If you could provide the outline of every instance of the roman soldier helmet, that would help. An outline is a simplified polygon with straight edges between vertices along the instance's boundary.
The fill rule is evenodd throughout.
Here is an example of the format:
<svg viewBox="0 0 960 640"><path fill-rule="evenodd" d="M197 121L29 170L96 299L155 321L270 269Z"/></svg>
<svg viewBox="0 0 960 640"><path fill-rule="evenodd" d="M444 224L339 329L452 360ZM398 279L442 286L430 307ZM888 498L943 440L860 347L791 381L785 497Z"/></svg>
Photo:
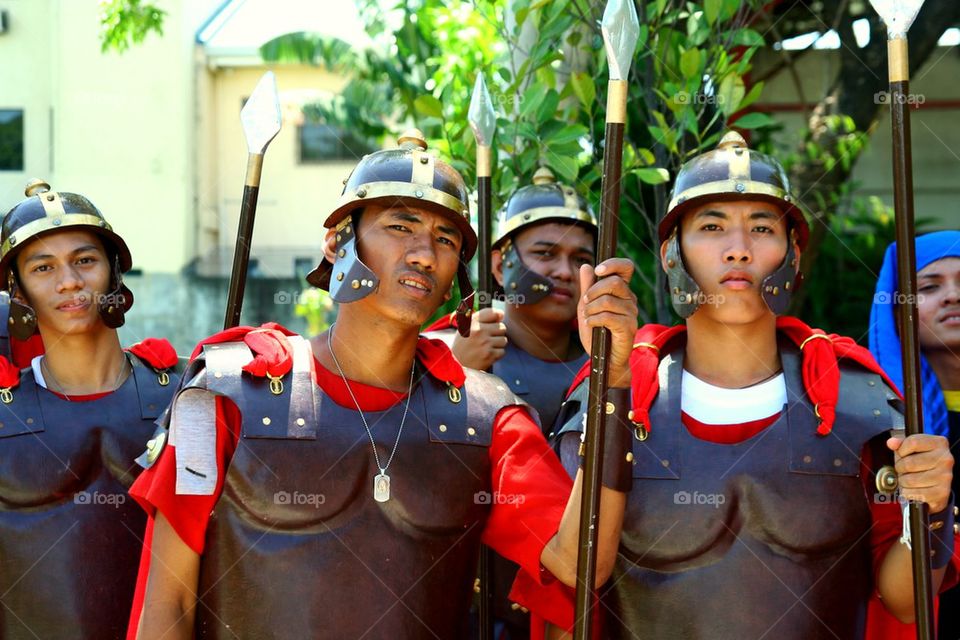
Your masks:
<svg viewBox="0 0 960 640"><path fill-rule="evenodd" d="M462 236L459 267L457 275L461 298L457 311L461 332L469 332L469 316L472 310L473 289L466 268L477 249L477 235L471 226L466 186L463 179L455 169L429 152L422 131L411 129L399 137L397 149L381 150L363 157L346 180L339 202L324 224L328 228L335 228L337 261L334 265L324 260L306 277L309 284L328 291L335 302L345 303L356 301L374 292L379 284L378 277L358 258L353 214L372 204L403 205L428 211L443 216L455 224Z"/></svg>
<svg viewBox="0 0 960 640"><path fill-rule="evenodd" d="M496 292L501 295L505 291L516 296L517 304L535 304L548 295L553 287L552 281L529 269L523 262L513 240L516 234L529 227L549 222L559 222L584 226L596 240L598 223L596 217L585 199L577 193L573 187L556 182L554 174L547 167L542 167L534 174L532 184L517 189L509 198L499 213L496 237L491 247L500 250L503 256L503 289Z"/></svg>
<svg viewBox="0 0 960 640"><path fill-rule="evenodd" d="M0 233L0 290L7 290L11 296L9 325L11 336L26 341L36 330L36 316L32 309L17 299L18 276L15 264L16 257L24 245L35 239L64 230L81 230L93 232L101 238L111 265L110 292L97 302L99 314L108 327L115 328L122 326L125 314L133 304L133 293L123 284L122 277L132 266L131 254L124 240L115 232L99 210L84 196L72 193L51 191L49 184L41 180L32 180L25 188L26 198L15 206L4 216Z"/></svg>
<svg viewBox="0 0 960 640"><path fill-rule="evenodd" d="M766 304L777 316L786 312L793 292L802 280L802 274L796 271L797 259L794 242L802 252L808 242L809 230L804 209L791 192L788 179L780 163L771 156L750 150L740 133L732 131L724 135L716 149L697 156L683 165L677 174L666 213L659 222L658 233L661 242L668 242L666 255L668 284L674 308L683 319L690 316L700 307L702 296L699 287L684 266L679 239L679 223L684 213L707 202L750 200L764 201L775 205L788 217L790 242L783 263L761 283L761 294Z"/></svg>

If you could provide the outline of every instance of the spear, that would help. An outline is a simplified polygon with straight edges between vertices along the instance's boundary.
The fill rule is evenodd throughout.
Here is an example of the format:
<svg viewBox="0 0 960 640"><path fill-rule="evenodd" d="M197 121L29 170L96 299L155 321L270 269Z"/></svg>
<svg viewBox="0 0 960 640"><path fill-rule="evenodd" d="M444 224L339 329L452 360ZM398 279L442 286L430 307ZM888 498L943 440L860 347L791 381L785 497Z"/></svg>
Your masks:
<svg viewBox="0 0 960 640"><path fill-rule="evenodd" d="M478 308L483 309L492 307L493 284L491 272L491 202L492 140L496 130L496 116L482 72L477 77L468 112L468 119L476 140L476 163L478 206L478 281L480 292L478 298ZM492 561L490 548L483 546L480 553L479 580L480 600L478 607L480 640L489 640L493 637L492 600Z"/></svg>
<svg viewBox="0 0 960 640"><path fill-rule="evenodd" d="M621 188L622 156L628 89L628 75L639 34L639 23L633 0L609 0L601 21L601 29L607 58L609 75L606 111L605 139L597 259L598 263L613 257L616 251ZM586 640L591 638L591 607L595 598L596 554L604 435L603 430L608 385L607 364L610 354L610 330L597 327L592 331L591 363L585 444L585 457L580 520L575 611L575 639Z"/></svg>
<svg viewBox="0 0 960 640"><path fill-rule="evenodd" d="M907 34L925 0L869 0L883 21L888 31L888 70L893 149L894 200L899 290L897 309L901 341L905 407L905 430L907 436L923 432L922 391L918 329L917 288L912 173L910 115L908 108L909 82L909 64ZM932 639L934 635L933 587L931 574L928 505L911 501L909 505L909 521L912 540L912 552L917 639Z"/></svg>
<svg viewBox="0 0 960 640"><path fill-rule="evenodd" d="M281 129L281 114L275 76L269 70L262 77L241 111L241 121L248 148L248 160L235 250L224 323L224 329L234 327L239 324L248 268L250 249L257 205L263 158L267 147Z"/></svg>

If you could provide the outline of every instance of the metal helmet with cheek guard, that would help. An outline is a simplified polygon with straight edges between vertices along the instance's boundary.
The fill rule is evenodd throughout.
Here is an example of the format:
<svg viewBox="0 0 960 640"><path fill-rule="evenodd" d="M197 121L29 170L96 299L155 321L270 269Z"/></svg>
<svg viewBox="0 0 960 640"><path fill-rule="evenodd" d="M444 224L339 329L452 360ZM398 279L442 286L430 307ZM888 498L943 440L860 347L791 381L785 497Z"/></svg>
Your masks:
<svg viewBox="0 0 960 640"><path fill-rule="evenodd" d="M553 288L553 283L547 278L531 270L525 265L513 240L517 233L529 227L550 222L556 222L580 225L586 228L596 240L597 234L597 220L586 200L571 187L557 182L553 173L543 166L534 174L532 184L517 189L508 199L498 216L497 235L491 247L502 252L503 287L494 293L500 295L507 294L516 299L516 304L535 304L547 296Z"/></svg>
<svg viewBox="0 0 960 640"><path fill-rule="evenodd" d="M308 284L329 291L333 300L339 303L355 302L377 290L379 279L361 260L357 251L355 222L353 214L372 204L404 206L428 211L440 215L454 223L463 238L457 275L461 298L457 309L458 323L461 333L468 334L472 309L473 288L470 282L467 267L477 248L477 236L470 224L467 191L463 178L454 168L427 151L427 144L420 130L410 129L398 138L398 148L378 151L363 157L346 180L337 206L324 222L325 228L335 228L337 261L333 264L323 259L307 277Z"/></svg>
<svg viewBox="0 0 960 640"><path fill-rule="evenodd" d="M122 277L132 266L131 255L125 241L114 232L101 213L86 197L73 193L51 191L49 184L41 180L32 180L25 188L26 198L16 205L4 216L0 233L0 290L8 291L11 297L9 319L9 334L19 340L26 340L36 332L37 322L34 310L18 299L19 280L16 271L16 258L23 246L40 237L65 230L84 230L98 235L103 242L110 264L110 291L96 301L98 312L105 325L111 328L123 326L125 313L133 306L133 294L123 283Z"/></svg>
<svg viewBox="0 0 960 640"><path fill-rule="evenodd" d="M794 249L794 243L802 251L808 242L809 232L805 210L792 194L787 176L778 161L771 156L750 150L740 133L732 131L724 135L716 149L697 156L683 165L677 175L666 212L657 227L660 243L668 242L666 254L668 284L673 307L681 317L688 318L700 307L703 297L700 288L685 267L680 247L679 228L683 213L709 202L751 200L768 202L778 207L787 218L789 231L787 252L781 265L761 282L761 294L766 305L778 316L786 312L793 292L802 281L802 275L797 270L798 257Z"/></svg>

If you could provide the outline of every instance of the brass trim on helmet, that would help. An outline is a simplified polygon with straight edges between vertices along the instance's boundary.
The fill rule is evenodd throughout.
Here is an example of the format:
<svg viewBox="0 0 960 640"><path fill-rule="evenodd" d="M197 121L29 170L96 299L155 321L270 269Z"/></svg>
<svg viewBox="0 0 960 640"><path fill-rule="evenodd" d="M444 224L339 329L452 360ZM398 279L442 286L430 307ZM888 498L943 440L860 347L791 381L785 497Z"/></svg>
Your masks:
<svg viewBox="0 0 960 640"><path fill-rule="evenodd" d="M75 226L98 227L107 231L112 231L111 225L101 218L90 214L69 213L61 215L44 217L30 222L17 229L0 247L0 260L7 256L10 251L16 246L44 231L61 229Z"/></svg>
<svg viewBox="0 0 960 640"><path fill-rule="evenodd" d="M725 151L729 158L729 178L743 182L749 180L751 176L751 158L750 149L743 147L736 147Z"/></svg>
<svg viewBox="0 0 960 640"><path fill-rule="evenodd" d="M504 222L498 230L498 235L505 236L510 234L520 227L535 223L541 220L559 218L576 222L583 222L596 226L597 222L592 214L582 210L555 206L553 207L538 207L527 210L513 216Z"/></svg>
<svg viewBox="0 0 960 640"><path fill-rule="evenodd" d="M469 209L460 199L432 186L403 182L385 181L360 184L355 191L344 192L334 210L338 210L350 204L362 206L364 201L371 201L382 198L406 198L434 203L443 207L458 215L469 224Z"/></svg>
<svg viewBox="0 0 960 640"><path fill-rule="evenodd" d="M771 196L782 200L788 204L802 210L798 203L794 201L787 191L759 181L730 179L729 180L717 181L701 184L690 188L676 195L670 203L667 210L671 212L678 206L685 202L704 195L724 195L729 194L742 195L746 198L752 195L760 195Z"/></svg>
<svg viewBox="0 0 960 640"><path fill-rule="evenodd" d="M62 216L66 214L59 192L49 191L35 194L39 199L47 216Z"/></svg>
<svg viewBox="0 0 960 640"><path fill-rule="evenodd" d="M414 149L411 153L412 167L411 182L423 186L433 187L436 158L431 154L419 149Z"/></svg>

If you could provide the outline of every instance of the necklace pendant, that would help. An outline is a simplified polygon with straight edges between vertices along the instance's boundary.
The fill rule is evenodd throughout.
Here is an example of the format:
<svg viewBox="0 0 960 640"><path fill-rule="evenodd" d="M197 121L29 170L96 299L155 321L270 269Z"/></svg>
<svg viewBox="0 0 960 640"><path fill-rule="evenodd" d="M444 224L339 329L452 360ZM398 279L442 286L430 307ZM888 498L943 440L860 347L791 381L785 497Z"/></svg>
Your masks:
<svg viewBox="0 0 960 640"><path fill-rule="evenodd" d="M374 484L373 491L374 499L378 502L387 502L390 498L390 477L385 472L381 472L374 477Z"/></svg>

